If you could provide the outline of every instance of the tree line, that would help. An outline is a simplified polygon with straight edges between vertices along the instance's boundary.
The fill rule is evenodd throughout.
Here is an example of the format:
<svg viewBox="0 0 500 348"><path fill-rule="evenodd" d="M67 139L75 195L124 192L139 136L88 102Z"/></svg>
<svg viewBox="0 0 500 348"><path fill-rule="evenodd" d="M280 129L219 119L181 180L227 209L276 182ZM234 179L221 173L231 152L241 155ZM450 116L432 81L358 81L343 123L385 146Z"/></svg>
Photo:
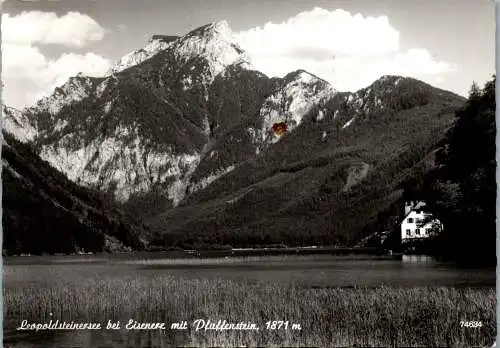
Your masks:
<svg viewBox="0 0 500 348"><path fill-rule="evenodd" d="M420 180L414 180L405 186L405 199L421 199L426 201L428 207L442 222L445 228L436 241L436 249L441 256L469 262L479 262L496 263L496 161L495 157L496 149L495 139L496 135L495 110L496 110L495 93L496 75L481 88L475 82L471 88L467 102L456 114L456 122L450 129L435 156L436 168Z"/></svg>

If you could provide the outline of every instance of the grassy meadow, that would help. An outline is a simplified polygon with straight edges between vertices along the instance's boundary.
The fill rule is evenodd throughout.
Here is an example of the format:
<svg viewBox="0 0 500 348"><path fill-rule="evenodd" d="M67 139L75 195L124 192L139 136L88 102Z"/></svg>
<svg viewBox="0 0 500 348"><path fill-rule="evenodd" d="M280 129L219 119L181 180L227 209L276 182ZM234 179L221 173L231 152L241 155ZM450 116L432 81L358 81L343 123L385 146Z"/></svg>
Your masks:
<svg viewBox="0 0 500 348"><path fill-rule="evenodd" d="M99 277L83 279L58 279L54 281L11 287L4 285L4 318L8 321L25 319L31 322L47 322L51 319L106 323L107 319L125 322L130 318L143 322L166 322L168 329L164 332L141 332L148 337L149 346L168 347L175 339L176 345L197 346L306 346L332 347L336 346L471 347L491 345L496 334L496 298L494 289L452 288L448 287L392 288L387 287L369 288L332 288L314 289L265 283L255 284L217 279L191 279L161 275L150 277L135 275L128 277ZM227 320L228 322L251 321L260 326L260 331L218 331L170 330L170 323L186 320L191 323L196 319ZM287 320L301 325L301 330L265 330L265 322L271 320ZM483 326L479 328L461 327L460 321L481 321ZM128 331L120 335L130 335Z"/></svg>

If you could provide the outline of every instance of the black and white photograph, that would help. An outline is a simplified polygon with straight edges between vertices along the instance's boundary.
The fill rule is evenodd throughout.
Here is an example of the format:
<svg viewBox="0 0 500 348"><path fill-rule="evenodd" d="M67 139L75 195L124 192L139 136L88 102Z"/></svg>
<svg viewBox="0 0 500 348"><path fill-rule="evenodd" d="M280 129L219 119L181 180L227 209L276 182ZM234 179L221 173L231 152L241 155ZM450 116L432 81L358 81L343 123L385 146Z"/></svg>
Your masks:
<svg viewBox="0 0 500 348"><path fill-rule="evenodd" d="M1 0L2 250L3 347L16 348L319 347L497 347L496 253L496 147L495 2L486 0Z"/></svg>

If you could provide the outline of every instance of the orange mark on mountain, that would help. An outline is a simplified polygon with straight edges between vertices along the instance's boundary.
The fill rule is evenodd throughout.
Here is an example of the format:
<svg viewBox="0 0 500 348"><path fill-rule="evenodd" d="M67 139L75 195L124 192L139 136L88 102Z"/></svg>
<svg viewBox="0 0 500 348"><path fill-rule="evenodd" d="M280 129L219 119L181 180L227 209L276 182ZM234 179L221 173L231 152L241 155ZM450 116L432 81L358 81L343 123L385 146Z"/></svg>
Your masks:
<svg viewBox="0 0 500 348"><path fill-rule="evenodd" d="M278 136L280 136L287 131L287 124L284 122L279 122L281 123L277 123L273 124L272 129L273 133Z"/></svg>

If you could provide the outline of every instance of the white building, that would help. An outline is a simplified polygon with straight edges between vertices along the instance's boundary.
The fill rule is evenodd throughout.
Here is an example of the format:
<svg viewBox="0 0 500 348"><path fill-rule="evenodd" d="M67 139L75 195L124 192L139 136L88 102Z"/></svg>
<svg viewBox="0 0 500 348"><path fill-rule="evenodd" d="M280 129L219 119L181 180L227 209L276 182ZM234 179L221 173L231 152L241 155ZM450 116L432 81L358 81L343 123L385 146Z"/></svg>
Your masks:
<svg viewBox="0 0 500 348"><path fill-rule="evenodd" d="M432 218L432 214L424 212L425 202L415 202L411 201L405 203L405 215L401 224L401 241L403 242L407 241L427 238L436 234L443 230L443 225L438 219Z"/></svg>

